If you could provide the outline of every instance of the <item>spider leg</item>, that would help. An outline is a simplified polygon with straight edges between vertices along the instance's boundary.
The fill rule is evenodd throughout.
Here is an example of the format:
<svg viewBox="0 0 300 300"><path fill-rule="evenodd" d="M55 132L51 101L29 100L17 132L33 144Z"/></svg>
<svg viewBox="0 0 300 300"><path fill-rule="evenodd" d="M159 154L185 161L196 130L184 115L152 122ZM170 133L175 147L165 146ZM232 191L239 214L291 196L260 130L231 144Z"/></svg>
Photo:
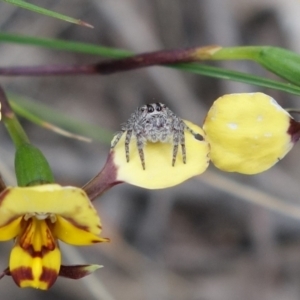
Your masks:
<svg viewBox="0 0 300 300"><path fill-rule="evenodd" d="M126 161L129 162L129 146L132 134L132 130L128 130L126 133L125 143L125 147Z"/></svg>
<svg viewBox="0 0 300 300"><path fill-rule="evenodd" d="M175 131L173 135L173 151L172 164L173 168L175 165L177 154L178 153L179 133L178 131Z"/></svg>
<svg viewBox="0 0 300 300"><path fill-rule="evenodd" d="M137 146L141 162L143 169L144 171L145 169L145 161L143 147L144 149L144 143L141 135L136 135Z"/></svg>
<svg viewBox="0 0 300 300"><path fill-rule="evenodd" d="M185 139L185 135L184 131L180 131L180 142L182 151L182 155L183 163L186 164L186 152Z"/></svg>
<svg viewBox="0 0 300 300"><path fill-rule="evenodd" d="M204 139L202 135L194 131L189 127L185 124L185 129L193 135L195 139L200 140L198 141L203 141Z"/></svg>
<svg viewBox="0 0 300 300"><path fill-rule="evenodd" d="M114 148L117 144L122 136L124 132L125 131L119 131L121 132L117 132L116 136L112 143L111 148Z"/></svg>

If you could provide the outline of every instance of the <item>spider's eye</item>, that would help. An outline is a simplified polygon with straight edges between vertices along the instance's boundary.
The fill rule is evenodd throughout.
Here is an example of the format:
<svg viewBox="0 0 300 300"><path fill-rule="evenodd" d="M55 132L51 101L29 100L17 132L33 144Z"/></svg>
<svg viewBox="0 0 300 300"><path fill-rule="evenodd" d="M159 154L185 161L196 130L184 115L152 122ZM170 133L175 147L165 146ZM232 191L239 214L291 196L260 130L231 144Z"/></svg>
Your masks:
<svg viewBox="0 0 300 300"><path fill-rule="evenodd" d="M141 112L144 112L147 108L144 106L143 105L140 109Z"/></svg>
<svg viewBox="0 0 300 300"><path fill-rule="evenodd" d="M148 105L148 113L150 113L154 112L154 108L150 105Z"/></svg>
<svg viewBox="0 0 300 300"><path fill-rule="evenodd" d="M161 111L162 109L161 105L159 104L157 104L156 107L156 111Z"/></svg>

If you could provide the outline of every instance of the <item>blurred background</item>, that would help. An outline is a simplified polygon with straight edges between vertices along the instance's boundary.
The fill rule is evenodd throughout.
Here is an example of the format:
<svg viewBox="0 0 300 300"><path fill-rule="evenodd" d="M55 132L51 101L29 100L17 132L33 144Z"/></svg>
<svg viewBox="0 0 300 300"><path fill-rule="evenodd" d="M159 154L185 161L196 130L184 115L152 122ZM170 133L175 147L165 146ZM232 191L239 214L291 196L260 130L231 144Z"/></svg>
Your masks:
<svg viewBox="0 0 300 300"><path fill-rule="evenodd" d="M103 269L84 279L76 281L60 278L49 292L17 288L9 276L0 281L1 299L69 299L138 300L142 299L205 300L300 299L300 214L296 215L300 200L298 179L300 175L299 148L295 147L285 158L269 171L253 176L224 173L211 166L207 172L176 187L164 190L151 191L123 184L115 187L95 202L103 224L103 236L111 238L111 243L78 248L61 244L64 264L94 263L104 265ZM35 0L30 2L85 21L94 25L94 30L85 28L20 9L6 3L0 2L0 29L4 32L84 42L139 52L216 44L224 46L251 45L270 45L284 47L300 53L300 2L296 0L151 0L71 0ZM226 93L262 91L272 96L284 107L299 107L299 98L285 93L227 81L207 78L160 67L151 68L107 76L23 77L1 77L0 82L6 91L45 105L79 122L88 123L115 133L137 106L151 102L164 102L182 118L202 124L207 110L215 99ZM85 143L59 136L22 120L32 142L43 150L59 183L81 186L98 173L104 164L109 150L108 142ZM0 43L0 66L89 63L99 62L99 57ZM1 127L0 171L8 184L15 184L13 172L14 148L5 130ZM275 77L251 62L223 62L215 65L271 78ZM0 243L0 269L6 268L12 242ZM293 216L266 208L264 203L296 206Z"/></svg>

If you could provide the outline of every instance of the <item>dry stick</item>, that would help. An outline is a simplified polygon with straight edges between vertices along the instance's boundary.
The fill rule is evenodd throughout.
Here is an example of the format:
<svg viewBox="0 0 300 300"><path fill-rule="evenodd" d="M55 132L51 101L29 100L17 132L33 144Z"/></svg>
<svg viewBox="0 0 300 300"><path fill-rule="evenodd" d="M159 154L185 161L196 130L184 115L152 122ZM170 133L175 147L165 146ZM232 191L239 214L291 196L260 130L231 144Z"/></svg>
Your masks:
<svg viewBox="0 0 300 300"><path fill-rule="evenodd" d="M203 56L203 59L211 57L209 55L220 48L217 46L208 46L204 47L199 47L177 50L165 50L145 53L121 59L109 60L94 64L84 65L70 65L66 66L54 65L34 66L26 67L0 67L0 75L7 76L38 76L61 75L98 75L96 74L106 75L118 72L126 71L156 65L166 65L178 63L185 63L199 61L199 55Z"/></svg>

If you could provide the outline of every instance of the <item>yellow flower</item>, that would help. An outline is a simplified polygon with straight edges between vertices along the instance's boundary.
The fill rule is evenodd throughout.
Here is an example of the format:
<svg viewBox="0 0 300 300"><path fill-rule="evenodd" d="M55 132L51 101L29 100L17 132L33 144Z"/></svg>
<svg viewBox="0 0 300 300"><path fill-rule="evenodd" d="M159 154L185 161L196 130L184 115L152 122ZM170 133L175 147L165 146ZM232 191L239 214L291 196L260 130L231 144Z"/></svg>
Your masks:
<svg viewBox="0 0 300 300"><path fill-rule="evenodd" d="M173 144L157 142L155 143L149 142L145 145L144 150L146 165L146 170L143 170L135 139L131 139L129 146L130 150L130 161L126 162L125 147L125 133L110 154L112 157L113 163L116 169L116 182L123 182L150 189L158 189L170 187L179 184L188 179L205 171L209 163L209 147L202 129L196 125L188 121L183 121L195 132L202 138L196 139L189 131L185 131L186 163L183 163L181 147L179 147L175 166L172 166L172 162Z"/></svg>
<svg viewBox="0 0 300 300"><path fill-rule="evenodd" d="M109 241L98 236L101 231L101 223L96 211L85 193L82 189L74 187L62 187L57 184L47 184L43 185L28 187L9 187L0 194L0 241L15 239L15 243L10 255L9 268L4 275L11 275L18 286L23 287L31 287L46 290L52 286L60 272L61 264L61 254L58 245L58 238L66 243L74 245L89 245L95 243ZM63 267L61 271L63 276L68 273ZM73 274L73 278L77 277Z"/></svg>
<svg viewBox="0 0 300 300"><path fill-rule="evenodd" d="M247 174L254 174L262 172L268 169L285 156L287 152L291 149L295 141L299 139L299 124L293 120L289 114L271 97L262 93L251 93L247 94L230 94L218 98L210 109L205 120L203 127L211 147L211 159L214 164L222 170L230 172L237 172Z"/></svg>
<svg viewBox="0 0 300 300"><path fill-rule="evenodd" d="M136 144L136 139L132 137L129 145L130 153L130 158L129 162L126 161L125 142L126 134L124 134L109 154L105 165L101 171L90 181L86 184L83 188L91 200L97 197L113 186L124 182L141 187L149 189L161 189L177 185L194 176L201 174L207 169L209 162L209 145L203 130L196 125L188 121L183 120L186 124L195 133L195 137L191 132L185 130L186 163L183 162L182 152L181 147L178 147L178 151L176 159L176 165L172 165L173 143L151 142L147 142L143 149L146 165L146 169L143 168Z"/></svg>

